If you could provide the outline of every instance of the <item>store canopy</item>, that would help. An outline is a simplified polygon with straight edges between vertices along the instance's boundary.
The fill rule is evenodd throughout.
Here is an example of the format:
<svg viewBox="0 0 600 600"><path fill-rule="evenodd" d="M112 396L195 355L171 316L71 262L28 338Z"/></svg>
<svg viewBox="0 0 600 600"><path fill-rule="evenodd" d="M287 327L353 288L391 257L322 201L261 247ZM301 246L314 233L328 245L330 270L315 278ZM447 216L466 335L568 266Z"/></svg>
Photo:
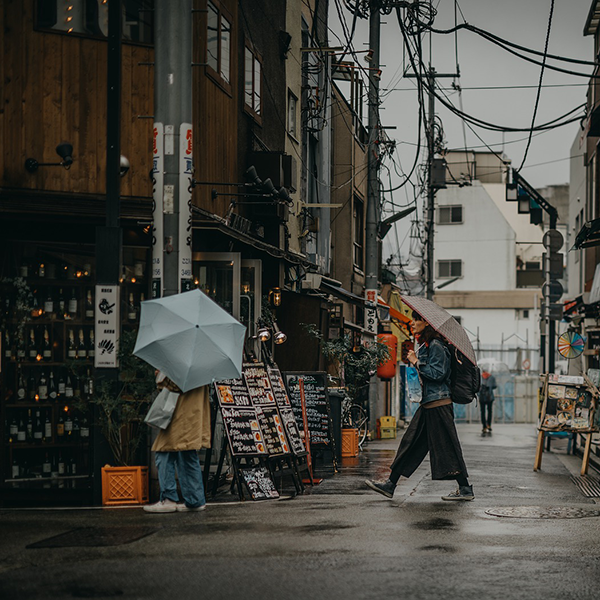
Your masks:
<svg viewBox="0 0 600 600"><path fill-rule="evenodd" d="M583 249L600 245L600 218L586 222L576 236L572 249Z"/></svg>
<svg viewBox="0 0 600 600"><path fill-rule="evenodd" d="M374 308L373 303L367 302L365 298L357 295L341 287L327 281L326 282L324 277L320 281L319 289L338 298L351 304L354 304L363 307Z"/></svg>

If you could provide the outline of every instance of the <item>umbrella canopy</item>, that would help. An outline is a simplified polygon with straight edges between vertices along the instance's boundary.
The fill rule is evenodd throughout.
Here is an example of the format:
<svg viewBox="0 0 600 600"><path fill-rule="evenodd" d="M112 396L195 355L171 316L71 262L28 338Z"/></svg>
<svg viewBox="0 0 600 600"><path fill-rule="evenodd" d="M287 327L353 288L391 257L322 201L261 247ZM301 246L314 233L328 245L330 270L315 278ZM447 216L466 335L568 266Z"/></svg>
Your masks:
<svg viewBox="0 0 600 600"><path fill-rule="evenodd" d="M216 380L240 377L241 373L244 338L246 328L201 291L196 289L188 292L143 302L141 306L140 327L133 353L164 373L185 392Z"/></svg>
<svg viewBox="0 0 600 600"><path fill-rule="evenodd" d="M432 301L422 297L408 296L401 296L403 302L424 318L431 326L435 330L454 346L471 362L477 366L477 360L472 345L464 328L443 308Z"/></svg>

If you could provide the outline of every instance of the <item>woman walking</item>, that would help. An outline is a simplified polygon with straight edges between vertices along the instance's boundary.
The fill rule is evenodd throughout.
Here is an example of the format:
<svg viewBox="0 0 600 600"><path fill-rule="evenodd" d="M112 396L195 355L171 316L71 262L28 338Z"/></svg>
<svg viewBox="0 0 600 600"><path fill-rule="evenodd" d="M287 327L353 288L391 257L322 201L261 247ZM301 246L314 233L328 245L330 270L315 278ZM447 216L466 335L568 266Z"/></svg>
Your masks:
<svg viewBox="0 0 600 600"><path fill-rule="evenodd" d="M441 499L449 501L469 501L474 499L473 489L468 480L468 475L454 421L453 405L450 395L451 357L447 343L420 314L413 310L411 326L418 347L416 352L411 350L408 355L408 360L418 371L422 384L422 398L421 403L402 439L395 458L392 464L389 479L380 481L366 480L366 484L373 490L389 498L393 497L394 491L401 476L408 477L416 470L429 452L433 480L456 480L459 488Z"/></svg>

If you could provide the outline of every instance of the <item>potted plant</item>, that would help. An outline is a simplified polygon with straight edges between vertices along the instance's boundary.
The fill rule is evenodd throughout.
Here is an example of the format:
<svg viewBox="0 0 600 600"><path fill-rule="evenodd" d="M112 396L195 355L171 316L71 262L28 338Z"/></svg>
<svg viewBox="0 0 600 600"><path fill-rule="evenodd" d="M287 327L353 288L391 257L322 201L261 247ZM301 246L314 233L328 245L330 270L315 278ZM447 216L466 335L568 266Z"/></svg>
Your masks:
<svg viewBox="0 0 600 600"><path fill-rule="evenodd" d="M91 408L94 415L94 422L98 426L110 449L115 465L105 465L102 469L102 490L103 504L136 504L148 502L148 466L137 466L139 450L146 438L147 428L143 422L150 403L156 392L154 368L132 354L137 334L137 330L126 330L121 333L118 352L119 366L118 380L115 381L96 375L95 381L89 383L88 395L78 408L84 410ZM77 371L77 365L72 363L72 370Z"/></svg>

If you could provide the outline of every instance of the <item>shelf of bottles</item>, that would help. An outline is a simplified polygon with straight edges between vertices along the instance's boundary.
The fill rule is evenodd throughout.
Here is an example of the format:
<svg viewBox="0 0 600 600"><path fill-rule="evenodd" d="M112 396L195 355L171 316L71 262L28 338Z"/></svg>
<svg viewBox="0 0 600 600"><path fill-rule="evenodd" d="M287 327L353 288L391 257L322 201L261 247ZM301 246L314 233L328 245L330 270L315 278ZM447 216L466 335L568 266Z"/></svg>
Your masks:
<svg viewBox="0 0 600 600"><path fill-rule="evenodd" d="M93 394L95 345L94 332L94 300L95 288L93 260L79 265L70 255L70 260L62 264L43 260L23 260L14 273L0 284L2 319L1 349L2 417L4 427L2 442L4 459L1 466L2 482L12 487L55 487L59 488L88 486L92 466L89 448L92 428L89 400ZM121 297L121 317L123 326L136 326L139 318L139 307L144 298L143 270L145 266L141 259L134 263L132 255L131 266L123 266ZM138 254L144 259L146 250Z"/></svg>

